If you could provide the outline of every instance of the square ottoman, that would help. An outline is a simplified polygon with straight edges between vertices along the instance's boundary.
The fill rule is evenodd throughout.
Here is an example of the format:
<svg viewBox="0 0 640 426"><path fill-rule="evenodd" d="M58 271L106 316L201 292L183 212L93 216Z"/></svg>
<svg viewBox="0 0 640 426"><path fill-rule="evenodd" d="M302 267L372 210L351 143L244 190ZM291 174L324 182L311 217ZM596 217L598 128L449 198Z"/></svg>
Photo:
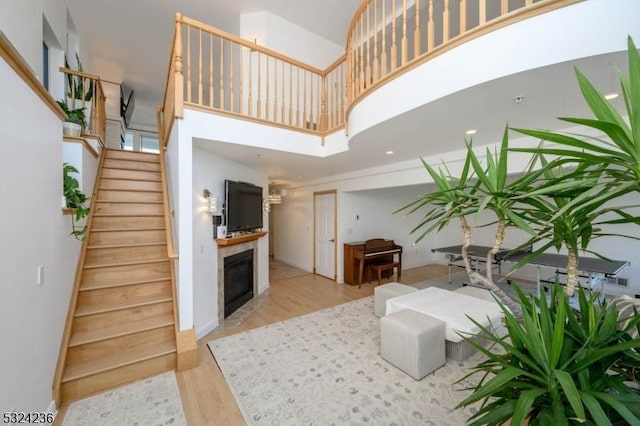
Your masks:
<svg viewBox="0 0 640 426"><path fill-rule="evenodd" d="M387 299L417 291L416 287L413 287L395 282L385 284L374 288L374 314L378 317L384 317L386 310L386 303Z"/></svg>
<svg viewBox="0 0 640 426"><path fill-rule="evenodd" d="M439 320L419 312L406 309L381 317L381 354L384 359L417 380L421 380L425 376L442 366L446 363L445 341L445 323Z"/></svg>

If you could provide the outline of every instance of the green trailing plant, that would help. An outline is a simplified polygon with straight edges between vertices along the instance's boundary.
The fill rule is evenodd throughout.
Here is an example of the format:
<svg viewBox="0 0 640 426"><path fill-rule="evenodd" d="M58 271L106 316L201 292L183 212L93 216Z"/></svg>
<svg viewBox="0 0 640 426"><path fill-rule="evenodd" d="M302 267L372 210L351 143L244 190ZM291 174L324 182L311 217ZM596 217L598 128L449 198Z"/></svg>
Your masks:
<svg viewBox="0 0 640 426"><path fill-rule="evenodd" d="M592 293L587 295L582 288L578 289L579 312L572 308L560 285L556 284L551 290L549 299L543 290L539 296L526 295L515 286L522 308L522 321L518 320L508 308L501 304L504 313L507 335L503 336L474 321L494 347L489 350L470 339L464 338L485 355L486 359L475 367L471 373L461 380L477 375L481 376L472 394L462 401L458 407L481 403L480 408L470 419L470 425L500 425L507 421L519 426L527 419L531 425L557 426L575 424L604 426L621 424L640 425L640 394L636 385L636 376L640 371L640 340L631 337L640 330L640 317L635 310L630 318L619 318L615 305L602 302Z"/></svg>
<svg viewBox="0 0 640 426"><path fill-rule="evenodd" d="M77 124L84 128L86 127L86 122L85 111L84 113L85 108L70 109L66 101L62 100L57 101L57 103L63 110L67 117L65 121Z"/></svg>
<svg viewBox="0 0 640 426"><path fill-rule="evenodd" d="M88 226L79 226L77 222L87 217L90 211L89 207L85 206L85 202L88 202L88 197L80 190L78 180L71 174L78 174L78 170L67 163L63 163L63 192L67 208L74 210L71 216L72 232L69 234L80 240L84 240Z"/></svg>
<svg viewBox="0 0 640 426"><path fill-rule="evenodd" d="M93 98L95 87L93 79L76 75L66 74L68 90L67 97L74 99L85 100L83 101L89 102ZM77 71L83 72L84 70L78 54L76 52L75 56L78 67ZM65 57L65 68L71 69L66 56Z"/></svg>

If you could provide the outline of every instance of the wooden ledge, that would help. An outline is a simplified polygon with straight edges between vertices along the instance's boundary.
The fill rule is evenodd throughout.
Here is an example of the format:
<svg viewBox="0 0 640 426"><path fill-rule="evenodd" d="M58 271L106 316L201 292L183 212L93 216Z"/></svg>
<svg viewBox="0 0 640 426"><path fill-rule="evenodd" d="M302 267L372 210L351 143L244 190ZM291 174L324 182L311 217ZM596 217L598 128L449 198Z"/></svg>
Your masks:
<svg viewBox="0 0 640 426"><path fill-rule="evenodd" d="M92 136L84 136L84 135L80 137L64 136L63 137L64 142L78 143L82 144L87 151L95 158L99 158L99 154L93 146L88 142L87 137L94 137ZM98 139L100 145L100 139Z"/></svg>
<svg viewBox="0 0 640 426"><path fill-rule="evenodd" d="M234 237L228 238L219 238L215 240L218 246L219 247L223 247L230 246L250 241L256 240L265 236L268 232L255 232L257 233L246 234Z"/></svg>

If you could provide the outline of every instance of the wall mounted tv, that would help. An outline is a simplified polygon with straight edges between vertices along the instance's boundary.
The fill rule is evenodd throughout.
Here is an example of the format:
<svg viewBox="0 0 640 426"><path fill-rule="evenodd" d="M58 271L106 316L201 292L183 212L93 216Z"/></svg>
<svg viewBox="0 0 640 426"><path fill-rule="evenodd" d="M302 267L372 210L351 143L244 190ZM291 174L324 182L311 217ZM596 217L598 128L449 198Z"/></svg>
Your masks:
<svg viewBox="0 0 640 426"><path fill-rule="evenodd" d="M263 199L262 188L249 183L225 180L225 212L227 232L235 232L256 230L263 227Z"/></svg>

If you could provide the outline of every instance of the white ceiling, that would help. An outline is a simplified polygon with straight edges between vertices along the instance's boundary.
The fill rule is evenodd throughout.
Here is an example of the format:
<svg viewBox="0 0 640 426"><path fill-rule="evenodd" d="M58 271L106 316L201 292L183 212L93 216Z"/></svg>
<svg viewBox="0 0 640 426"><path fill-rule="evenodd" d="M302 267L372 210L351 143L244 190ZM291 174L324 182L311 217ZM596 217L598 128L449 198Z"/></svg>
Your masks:
<svg viewBox="0 0 640 426"><path fill-rule="evenodd" d="M579 67L604 93L617 90L617 80L611 63L625 69L625 53L593 57L525 72L493 81L455 93L365 131L351 139L348 152L325 158L311 157L212 141L196 141L196 146L267 172L270 180L280 184L290 184L352 171L355 163L362 169L463 148L466 129L475 128L474 144L494 143L499 139L507 122L512 126L542 128L560 128L561 124L555 117L566 115L577 116L586 113L575 79L574 66ZM161 101L165 83L175 12L179 12L230 32L236 27L240 13L267 10L339 44L343 44L350 20L361 0L107 0L69 0L69 7L82 38L83 51L91 54L83 61L88 71L100 74L105 79L125 82L135 90L136 102L133 124L155 126L155 108ZM523 104L514 104L513 97L525 95ZM392 148L394 155L384 154Z"/></svg>

